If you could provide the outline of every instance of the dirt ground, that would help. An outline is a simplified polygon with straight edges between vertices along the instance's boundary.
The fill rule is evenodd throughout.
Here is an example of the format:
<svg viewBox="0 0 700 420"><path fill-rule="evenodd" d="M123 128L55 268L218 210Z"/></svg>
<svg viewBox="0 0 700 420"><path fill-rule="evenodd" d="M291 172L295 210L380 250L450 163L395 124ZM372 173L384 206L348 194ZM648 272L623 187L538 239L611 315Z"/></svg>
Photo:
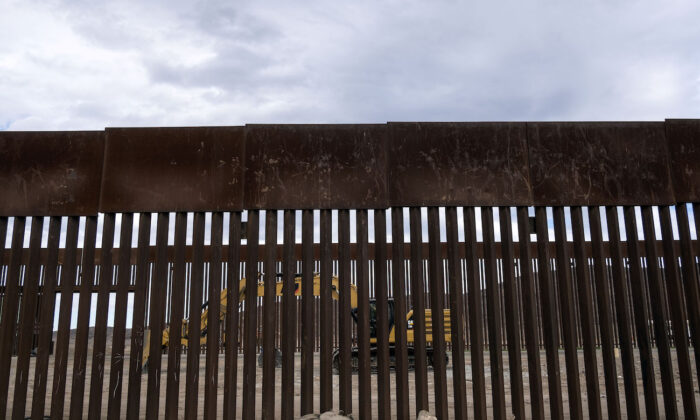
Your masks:
<svg viewBox="0 0 700 420"><path fill-rule="evenodd" d="M530 402L526 352L521 352L526 411L530 417ZM469 416L473 417L472 376L470 366L470 352L465 353L467 367L467 392ZM568 395L564 353L560 350L561 381L565 412L568 413ZM587 398L585 390L585 379L583 351L579 350L578 357L584 414L587 415ZM599 380L604 418L606 417L605 388L601 354L599 350L597 355ZM507 411L510 412L510 377L507 352L503 352L503 357ZM295 363L295 411L299 410L300 370L300 355L297 353ZM203 382L205 363L205 355L200 357L199 409L200 417L203 412L204 390ZM164 415L165 394L167 369L167 357L164 356L161 383L160 416ZM222 414L223 379L224 359L222 354L219 359L218 412ZM110 369L108 362L105 367L105 375L102 398L102 415L106 418L107 408L107 400ZM69 416L71 377L73 361L71 356L68 366L68 378L65 396L58 396L65 399L65 417ZM546 360L544 350L541 354L545 409L548 416L549 403L546 374ZM16 357L13 357L10 379L9 399L7 417L11 415L14 391ZM34 374L35 359L31 358L30 370L26 416L30 415ZM621 409L625 412L624 393L621 362L616 351L619 393L621 398ZM261 410L262 369L257 368L257 376L256 409L259 417ZM487 395L487 406L491 410L491 398L490 393L491 383L488 352L485 352ZM409 378L411 416L415 419L415 399L414 374L410 371ZM641 374L639 366L639 358L636 357L637 384L642 414L644 410L644 403ZM657 354L654 365L658 392L658 402L663 416L663 404ZM678 408L682 416L682 406L676 359L674 351L673 358ZM452 401L452 366L450 362L447 373L450 417L454 415ZM315 406L317 412L319 407L318 394L319 387L318 364L318 353L315 358L314 387L316 394ZM142 394L140 408L141 417L145 417L145 407L147 375L142 375ZM243 357L238 355L238 392L240 397L242 386ZM182 417L185 403L185 387L181 382L178 414ZM376 376L372 375L373 414L377 412ZM433 381L432 371L429 371L429 395L431 410L434 406ZM86 395L89 390L92 352L89 351L86 382ZM53 382L53 355L49 360L48 383L50 389ZM281 369L276 369L277 383L276 395L281 396ZM334 404L337 409L338 377L334 375ZM126 383L122 395L122 416L124 416L127 400ZM186 355L181 360L181 379L184 383L186 367ZM697 381L694 383L696 405L700 408L700 395ZM395 378L392 371L392 413L395 413L393 393L395 389ZM51 396L49 391L46 399L47 415L50 408ZM83 415L87 415L89 400L85 397ZM353 411L357 412L358 407L357 394L354 396ZM358 376L353 374L353 388L357 390ZM239 417L242 404L239 397L236 405ZM279 416L281 402L278 397L275 408ZM128 361L125 361L124 378L128 378ZM111 359L110 345L108 341L107 362ZM697 375L693 375L694 381L698 380Z"/></svg>

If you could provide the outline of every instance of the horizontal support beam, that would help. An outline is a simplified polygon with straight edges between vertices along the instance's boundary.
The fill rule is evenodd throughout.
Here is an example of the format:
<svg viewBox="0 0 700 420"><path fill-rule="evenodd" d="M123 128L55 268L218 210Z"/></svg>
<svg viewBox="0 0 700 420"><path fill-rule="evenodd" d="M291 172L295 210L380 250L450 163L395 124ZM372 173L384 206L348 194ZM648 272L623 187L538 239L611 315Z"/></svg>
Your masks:
<svg viewBox="0 0 700 420"><path fill-rule="evenodd" d="M248 245L240 245L240 262L246 262L248 251ZM301 261L302 255L302 245L298 243L294 247L294 253L296 261ZM185 246L185 262L192 262L193 246ZM204 262L210 262L212 250L211 246L204 246ZM331 246L331 259L338 260L338 244L334 242ZM484 258L483 242L478 242L476 246L477 258ZM276 245L276 261L282 261L283 251L283 245ZM148 262L154 262L156 257L156 246L150 246ZM350 258L354 260L357 256L357 245L353 242L350 246ZM169 246L167 252L169 262L174 262L175 246ZM447 244L443 241L440 245L441 258L447 258ZM313 247L315 261L320 259L320 246L317 242ZM608 242L603 242L603 254L606 258L611 256ZM403 247L405 260L410 259L410 244L406 243ZM592 258L592 246L589 241L584 246L587 257ZM112 252L111 259L116 266L120 250L115 248ZM459 242L459 258L465 258L465 249L464 242ZM502 258L500 242L495 242L495 257ZM696 254L700 253L700 244L699 240L692 240L692 245ZM95 254L95 264L101 264L101 249L97 248ZM391 260L393 248L392 244L388 242L386 252L387 258ZM657 240L658 255L663 258L663 251L662 240ZM9 250L6 251L2 265L7 266L11 258ZM427 259L428 251L428 243L422 243L422 255ZM222 262L227 260L228 246L224 245L222 249ZM554 242L549 242L549 254L553 257L556 251ZM368 255L375 255L375 244L371 242L368 246ZM265 245L258 245L257 256L265 255ZM136 265L136 248L131 249L131 263ZM680 241L674 241L674 248L676 255L680 255ZM59 252L59 264L64 264L65 253L62 248ZM537 249L537 243L530 243L531 255L536 255ZM29 259L28 250L22 254L22 263L27 264ZM573 255L573 242L567 242L569 255ZM625 241L623 242L622 251L623 258L628 256ZM45 261L47 254L47 249L41 249L41 260ZM515 255L519 255L520 243L514 242ZM76 262L80 264L80 257L83 249L78 249ZM644 247L640 246L640 257L646 257ZM262 261L261 256L258 261Z"/></svg>

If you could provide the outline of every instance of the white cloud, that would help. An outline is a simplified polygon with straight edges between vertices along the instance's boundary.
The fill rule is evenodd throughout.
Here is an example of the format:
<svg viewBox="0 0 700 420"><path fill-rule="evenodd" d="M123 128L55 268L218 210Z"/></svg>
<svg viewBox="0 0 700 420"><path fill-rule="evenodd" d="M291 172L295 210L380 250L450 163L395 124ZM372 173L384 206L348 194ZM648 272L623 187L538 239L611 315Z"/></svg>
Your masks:
<svg viewBox="0 0 700 420"><path fill-rule="evenodd" d="M105 126L204 125L228 125L257 122L381 122L389 120L618 120L697 116L700 109L700 27L696 26L700 5L693 2L554 3L550 1L469 3L375 2L344 3L312 2L302 7L293 3L277 2L205 3L173 2L158 4L135 2L9 2L3 5L0 23L0 126L12 129L100 129Z"/></svg>

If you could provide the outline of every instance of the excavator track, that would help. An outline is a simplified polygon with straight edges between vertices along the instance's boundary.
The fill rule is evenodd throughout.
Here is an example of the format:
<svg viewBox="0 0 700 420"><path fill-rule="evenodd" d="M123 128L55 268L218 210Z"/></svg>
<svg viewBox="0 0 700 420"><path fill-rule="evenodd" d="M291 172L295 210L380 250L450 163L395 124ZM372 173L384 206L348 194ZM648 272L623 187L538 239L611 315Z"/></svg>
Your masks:
<svg viewBox="0 0 700 420"><path fill-rule="evenodd" d="M377 346L370 347L370 368L372 373L376 373L378 368L377 355ZM355 373L359 372L359 348L354 347L351 354L352 360L352 372ZM408 370L415 370L415 355L413 347L408 347ZM335 374L339 374L339 353L337 349L333 354L332 365L334 375ZM432 347L428 347L426 350L427 365L432 367L433 365L435 355ZM395 347L390 345L389 363L390 361L390 369L396 369ZM445 364L449 363L449 358L447 354L444 354Z"/></svg>

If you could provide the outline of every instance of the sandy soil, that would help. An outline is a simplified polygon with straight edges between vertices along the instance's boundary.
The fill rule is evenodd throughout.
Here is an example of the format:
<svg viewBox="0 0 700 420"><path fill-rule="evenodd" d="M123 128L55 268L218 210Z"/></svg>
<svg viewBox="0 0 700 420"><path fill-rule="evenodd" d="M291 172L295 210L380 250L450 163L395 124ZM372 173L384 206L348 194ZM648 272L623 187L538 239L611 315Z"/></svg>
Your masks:
<svg viewBox="0 0 700 420"><path fill-rule="evenodd" d="M568 412L568 396L564 353L560 351L561 380L565 412ZM587 397L585 391L585 378L583 352L579 349L578 358L584 412L587 416ZM473 406L470 362L470 353L465 353L467 365L467 394L470 418L473 416ZM526 410L530 416L530 402L526 352L521 352L524 379ZM510 412L510 374L508 366L508 354L504 351L503 356L507 411ZM605 388L601 354L598 350L597 358L603 413L606 418ZM219 363L219 377L217 405L219 414L222 413L223 380L224 358L220 354ZM165 394L167 369L167 359L164 355L161 383L160 416L164 415ZM65 414L67 418L70 405L71 374L73 366L72 356L69 360L66 396L56 396L65 399ZM203 411L204 391L202 377L204 377L205 355L200 358L199 408L200 416ZM295 384L295 411L298 411L300 382L300 355L297 353L295 364L296 377ZM16 357L13 358L10 376L9 405L7 415L11 416L14 391ZM547 386L545 352L541 351L541 360L544 390L545 411L549 410L549 402ZM103 390L102 414L106 418L109 375L109 363L106 364ZM30 361L30 375L26 416L30 415L34 374L35 358ZM261 408L262 369L257 368L256 407L259 415ZM618 381L622 410L625 411L622 369L618 353L617 361ZM642 413L644 412L642 383L638 357L636 357L637 383ZM489 356L485 351L487 394L487 404L491 410ZM415 398L414 375L410 371L409 378L411 409L412 417L415 413ZM147 375L142 375L142 394L140 407L141 417L145 416L145 404ZM659 407L663 411L660 377L657 358L655 354L655 373L657 378ZM682 415L680 388L674 351L674 372L676 380L677 399L679 411ZM184 411L185 397L185 386L181 382L178 414L182 417ZM243 357L238 355L238 384L239 396L242 389ZM318 354L315 358L314 386L315 392L319 391ZM89 391L92 352L90 349L89 354L85 390ZM451 401L452 385L452 366L450 362L447 373L448 391ZM434 400L432 371L429 371L429 396L431 408ZM372 376L373 413L376 413L376 376ZM53 355L49 362L48 383L50 388L53 381ZM277 368L276 375L277 390L276 395L281 396L281 371ZM338 377L334 375L334 404L337 408ZM184 382L186 368L186 358L183 354L181 362L181 377ZM122 417L124 414L127 401L125 383L122 398ZM697 381L693 385L696 392L696 405L700 408L700 395ZM395 413L393 394L395 387L395 378L392 372L392 413ZM89 400L85 397L83 415L87 415ZM50 409L50 391L46 397L46 411ZM353 388L357 389L358 376L353 374ZM279 416L281 402L278 397L275 408ZM107 362L111 359L110 343L108 339ZM124 378L128 378L128 361L125 362ZM358 402L356 397L353 404L353 411L357 412ZM239 398L237 408L239 417L242 404ZM315 407L318 412L319 403L316 395ZM450 401L450 416L454 407ZM693 375L695 382L698 375Z"/></svg>

